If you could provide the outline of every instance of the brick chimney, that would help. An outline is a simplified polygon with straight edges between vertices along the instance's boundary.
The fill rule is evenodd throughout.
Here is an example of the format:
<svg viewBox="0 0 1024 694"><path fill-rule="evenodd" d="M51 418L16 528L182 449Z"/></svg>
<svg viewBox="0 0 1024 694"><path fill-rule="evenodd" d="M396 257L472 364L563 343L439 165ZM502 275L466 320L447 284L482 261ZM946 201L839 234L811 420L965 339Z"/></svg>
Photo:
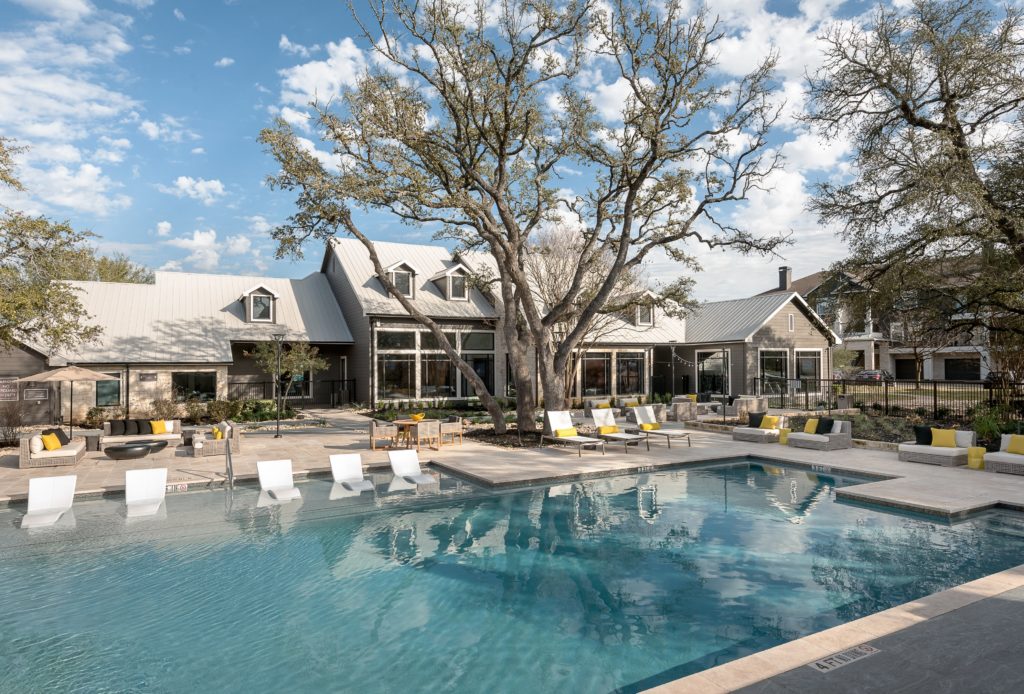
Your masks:
<svg viewBox="0 0 1024 694"><path fill-rule="evenodd" d="M779 266L779 291L790 291L792 286L792 269L788 266Z"/></svg>

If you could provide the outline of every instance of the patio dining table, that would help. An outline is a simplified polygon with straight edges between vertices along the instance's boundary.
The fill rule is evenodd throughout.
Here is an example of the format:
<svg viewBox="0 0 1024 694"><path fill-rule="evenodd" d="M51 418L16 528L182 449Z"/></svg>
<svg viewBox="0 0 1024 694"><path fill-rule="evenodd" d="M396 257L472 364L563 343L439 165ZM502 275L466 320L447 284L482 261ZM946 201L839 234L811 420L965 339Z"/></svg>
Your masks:
<svg viewBox="0 0 1024 694"><path fill-rule="evenodd" d="M418 420L408 419L397 419L391 422L399 428L399 438L400 442L404 442L405 447L411 448L413 443L412 438L416 425L426 422L441 422L437 419L422 419Z"/></svg>

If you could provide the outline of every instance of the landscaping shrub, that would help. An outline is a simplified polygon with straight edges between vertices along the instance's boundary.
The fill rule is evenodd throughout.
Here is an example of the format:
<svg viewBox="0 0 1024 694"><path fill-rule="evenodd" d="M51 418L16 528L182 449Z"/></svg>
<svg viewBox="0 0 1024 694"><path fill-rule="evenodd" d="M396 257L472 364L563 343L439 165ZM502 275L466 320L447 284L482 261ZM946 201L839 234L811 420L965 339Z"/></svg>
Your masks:
<svg viewBox="0 0 1024 694"><path fill-rule="evenodd" d="M190 399L185 402L184 407L186 414L186 420L192 423L200 423L207 414L207 404L197 399Z"/></svg>
<svg viewBox="0 0 1024 694"><path fill-rule="evenodd" d="M246 400L239 402L238 412L234 419L241 422L262 422L276 419L277 413L275 400ZM281 415L282 419L289 419L295 416L295 412L287 402L283 402Z"/></svg>
<svg viewBox="0 0 1024 694"><path fill-rule="evenodd" d="M119 406L101 407L93 407L88 410L85 416L83 423L88 427L94 429L102 429L103 422L121 419L125 419L127 414L124 406Z"/></svg>
<svg viewBox="0 0 1024 694"><path fill-rule="evenodd" d="M179 419L181 412L181 408L178 404L166 399L158 399L151 402L151 411L154 419L169 420Z"/></svg>
<svg viewBox="0 0 1024 694"><path fill-rule="evenodd" d="M17 446L19 435L23 429L24 421L24 408L21 400L0 402L0 446Z"/></svg>
<svg viewBox="0 0 1024 694"><path fill-rule="evenodd" d="M215 400L208 404L207 409L210 419L217 422L227 420L237 420L242 412L243 404L242 400Z"/></svg>

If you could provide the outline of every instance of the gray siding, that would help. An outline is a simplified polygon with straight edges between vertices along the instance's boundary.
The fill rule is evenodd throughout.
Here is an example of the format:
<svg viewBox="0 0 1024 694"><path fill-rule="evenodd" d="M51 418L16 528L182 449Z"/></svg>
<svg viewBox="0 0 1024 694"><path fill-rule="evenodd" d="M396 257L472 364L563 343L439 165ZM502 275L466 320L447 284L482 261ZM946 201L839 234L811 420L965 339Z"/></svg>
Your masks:
<svg viewBox="0 0 1024 694"><path fill-rule="evenodd" d="M348 354L348 378L355 380L355 392L352 398L358 402L371 402L371 352L370 323L359 302L355 290L345 273L341 271L337 254L332 249L329 253L329 260L325 263L324 272L353 338L353 345Z"/></svg>
<svg viewBox="0 0 1024 694"><path fill-rule="evenodd" d="M0 350L0 377L8 377L19 378L45 371L48 369L45 357L29 349L21 347L15 347L7 350ZM46 388L49 392L48 400L21 401L24 408L28 424L41 424L53 422L53 416L59 404L57 397L56 388L47 384L19 384L19 394L23 395L26 387L33 389Z"/></svg>
<svg viewBox="0 0 1024 694"><path fill-rule="evenodd" d="M789 378L795 378L795 351L802 349L822 351L822 372L819 376L828 377L828 339L795 302L784 307L761 328L757 331L748 345L745 363L745 390L753 393L754 379L759 378L759 352L766 349L777 350L786 350L788 354L788 368ZM789 315L794 317L794 331L789 330Z"/></svg>

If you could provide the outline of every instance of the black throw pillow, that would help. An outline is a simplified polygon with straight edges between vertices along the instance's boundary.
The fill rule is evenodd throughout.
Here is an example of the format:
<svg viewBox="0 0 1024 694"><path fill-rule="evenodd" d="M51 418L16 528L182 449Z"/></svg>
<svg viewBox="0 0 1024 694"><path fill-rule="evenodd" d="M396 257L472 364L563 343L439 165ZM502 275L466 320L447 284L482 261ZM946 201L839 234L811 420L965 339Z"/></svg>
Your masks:
<svg viewBox="0 0 1024 694"><path fill-rule="evenodd" d="M758 428L761 424L763 420L767 413L765 412L749 412L748 414L749 422L748 426L752 428Z"/></svg>
<svg viewBox="0 0 1024 694"><path fill-rule="evenodd" d="M139 433L137 420L125 420L125 435L129 436L138 435Z"/></svg>
<svg viewBox="0 0 1024 694"><path fill-rule="evenodd" d="M67 445L70 443L70 439L63 429L58 428L56 429L49 429L42 432L42 435L56 435L62 447Z"/></svg>
<svg viewBox="0 0 1024 694"><path fill-rule="evenodd" d="M914 426L915 441L916 445L930 446L932 443L932 431L930 426L918 425Z"/></svg>
<svg viewBox="0 0 1024 694"><path fill-rule="evenodd" d="M113 420L109 422L110 428L111 436L121 436L125 435L125 422L122 420Z"/></svg>
<svg viewBox="0 0 1024 694"><path fill-rule="evenodd" d="M818 422L815 433L819 435L823 435L831 433L834 422L833 418L822 417L818 419Z"/></svg>
<svg viewBox="0 0 1024 694"><path fill-rule="evenodd" d="M139 419L141 420L136 420L140 436L141 435L152 435L153 433L151 424L149 420L143 420Z"/></svg>

